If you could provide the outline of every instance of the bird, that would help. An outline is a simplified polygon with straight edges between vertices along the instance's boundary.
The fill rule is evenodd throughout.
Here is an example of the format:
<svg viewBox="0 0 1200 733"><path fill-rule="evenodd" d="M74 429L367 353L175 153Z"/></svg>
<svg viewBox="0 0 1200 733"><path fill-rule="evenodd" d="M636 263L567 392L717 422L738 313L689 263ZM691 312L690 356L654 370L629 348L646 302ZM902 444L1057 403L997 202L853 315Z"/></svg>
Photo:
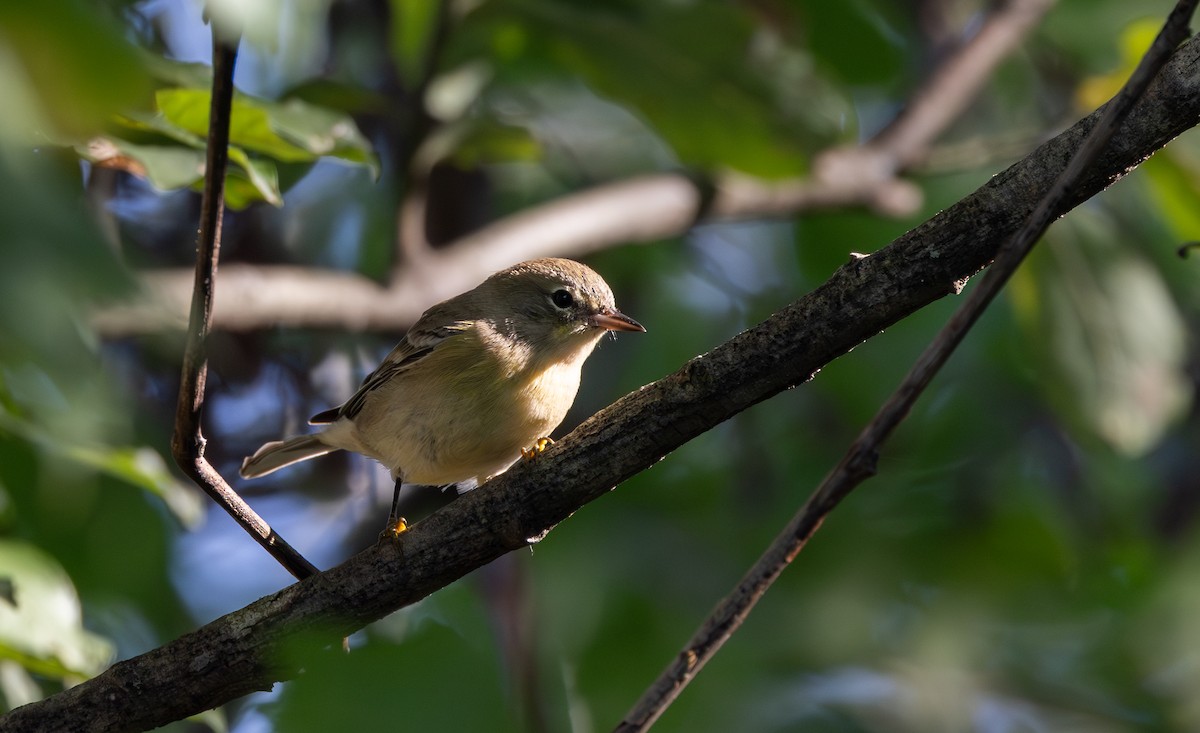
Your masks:
<svg viewBox="0 0 1200 733"><path fill-rule="evenodd" d="M473 480L479 485L506 470L523 455L534 456L543 449L573 403L581 381L581 367L606 332L646 332L642 325L617 309L611 288L597 272L582 263L558 257L525 261L491 275L477 287L430 307L344 404L314 415L308 423L324 428L318 432L267 443L243 461L239 474L246 479L261 477L292 464L343 449L375 459L390 471L397 485L388 527L404 522L397 515L401 483L446 486Z"/></svg>

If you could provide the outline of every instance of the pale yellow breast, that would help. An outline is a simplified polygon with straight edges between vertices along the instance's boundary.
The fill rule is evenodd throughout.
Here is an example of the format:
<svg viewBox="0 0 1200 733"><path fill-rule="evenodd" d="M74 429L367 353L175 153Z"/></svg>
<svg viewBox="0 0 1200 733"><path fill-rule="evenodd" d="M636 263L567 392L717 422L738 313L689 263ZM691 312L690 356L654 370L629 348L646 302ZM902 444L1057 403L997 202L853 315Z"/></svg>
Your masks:
<svg viewBox="0 0 1200 733"><path fill-rule="evenodd" d="M581 366L591 348L539 367L518 351L500 352L493 343L484 348L477 334L470 331L451 337L411 369L369 395L353 427L354 449L377 459L408 482L430 484L450 484L472 478L485 479L504 470L519 457L520 451L556 429L570 408L579 387Z"/></svg>

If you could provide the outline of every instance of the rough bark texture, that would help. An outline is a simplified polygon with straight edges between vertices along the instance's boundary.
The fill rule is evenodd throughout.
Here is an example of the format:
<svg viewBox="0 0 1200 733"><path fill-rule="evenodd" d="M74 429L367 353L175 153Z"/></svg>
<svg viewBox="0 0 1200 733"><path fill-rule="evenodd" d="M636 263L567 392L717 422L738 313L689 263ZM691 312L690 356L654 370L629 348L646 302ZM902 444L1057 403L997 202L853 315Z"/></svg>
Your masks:
<svg viewBox="0 0 1200 733"><path fill-rule="evenodd" d="M866 259L850 261L821 286L753 328L689 362L677 372L628 395L594 416L532 463L524 463L416 525L394 543L375 545L335 568L262 599L144 655L117 664L93 680L0 718L0 731L103 730L147 729L210 708L299 673L294 661L336 643L343 636L429 594L504 553L533 542L580 507L737 412L808 379L821 366L919 308L959 288L962 282L989 262L1000 243L1017 228L1066 163L1095 120L1095 114L1049 142L969 196ZM1200 40L1185 45L1136 109L1063 212L1094 195L1200 119Z"/></svg>

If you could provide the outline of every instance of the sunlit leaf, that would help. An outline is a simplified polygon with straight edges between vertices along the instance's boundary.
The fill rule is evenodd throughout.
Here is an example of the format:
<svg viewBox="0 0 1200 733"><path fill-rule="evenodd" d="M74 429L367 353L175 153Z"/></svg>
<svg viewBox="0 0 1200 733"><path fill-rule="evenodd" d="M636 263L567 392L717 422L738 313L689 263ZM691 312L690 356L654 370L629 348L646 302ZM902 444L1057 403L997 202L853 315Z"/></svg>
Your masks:
<svg viewBox="0 0 1200 733"><path fill-rule="evenodd" d="M1171 424L1180 417L1193 392L1186 374L1187 329L1160 275L1141 257L1112 240L1101 221L1080 211L1051 231L1047 246L1038 253L1021 279L1033 278L1022 284L1018 311L1031 344L1037 344L1043 362L1038 369L1048 398L1070 423L1097 436L1121 452L1137 456L1153 446Z"/></svg>
<svg viewBox="0 0 1200 733"><path fill-rule="evenodd" d="M279 136L273 129L267 114L259 105L244 98L236 98L232 104L230 126L230 140L232 144L272 156L280 160L293 162L310 160L314 157L312 152L295 145ZM193 89L175 88L159 90L156 95L157 108L168 122L199 137L207 134L212 93L206 89Z"/></svg>
<svg viewBox="0 0 1200 733"><path fill-rule="evenodd" d="M1107 74L1088 77L1081 83L1076 91L1076 105L1080 110L1089 111L1099 107L1116 95L1136 67L1141 58L1150 47L1161 26L1161 19L1145 18L1128 25L1122 32L1118 42L1120 50L1120 63L1117 69Z"/></svg>
<svg viewBox="0 0 1200 733"><path fill-rule="evenodd" d="M0 658L12 659L33 673L63 679L89 678L99 672L112 657L113 648L108 641L83 629L79 600L70 579L54 559L37 548L14 540L0 539L0 574L11 583L14 602L0 599Z"/></svg>
<svg viewBox="0 0 1200 733"><path fill-rule="evenodd" d="M252 158L239 148L231 145L228 151L229 160L236 165L229 173L225 192L227 204L234 209L240 209L252 202L260 199L277 206L282 206L282 196L278 184L278 174L273 162L260 158ZM242 181L248 182L249 188L238 185Z"/></svg>
<svg viewBox="0 0 1200 733"><path fill-rule="evenodd" d="M313 105L298 99L289 99L279 102L256 102L267 116L272 129L285 139L315 156L327 156L368 167L374 175L378 175L379 164L370 144L349 116L341 112Z"/></svg>

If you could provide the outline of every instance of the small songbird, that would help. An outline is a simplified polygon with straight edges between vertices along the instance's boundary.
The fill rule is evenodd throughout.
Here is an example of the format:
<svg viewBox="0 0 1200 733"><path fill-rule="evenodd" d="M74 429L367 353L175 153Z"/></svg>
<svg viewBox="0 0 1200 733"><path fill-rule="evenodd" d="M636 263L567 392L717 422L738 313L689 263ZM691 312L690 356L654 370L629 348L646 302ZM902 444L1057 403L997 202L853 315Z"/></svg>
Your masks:
<svg viewBox="0 0 1200 733"><path fill-rule="evenodd" d="M524 262L490 276L480 286L429 308L347 402L310 418L310 424L328 426L321 432L268 443L243 461L240 473L245 479L263 476L287 465L338 450L349 450L376 459L391 471L399 493L400 482L444 486L475 479L479 484L509 468L522 454L542 449L573 403L580 381L582 365L605 332L646 330L636 321L617 310L610 287L593 269L572 260L547 258ZM395 501L389 524L397 518Z"/></svg>

